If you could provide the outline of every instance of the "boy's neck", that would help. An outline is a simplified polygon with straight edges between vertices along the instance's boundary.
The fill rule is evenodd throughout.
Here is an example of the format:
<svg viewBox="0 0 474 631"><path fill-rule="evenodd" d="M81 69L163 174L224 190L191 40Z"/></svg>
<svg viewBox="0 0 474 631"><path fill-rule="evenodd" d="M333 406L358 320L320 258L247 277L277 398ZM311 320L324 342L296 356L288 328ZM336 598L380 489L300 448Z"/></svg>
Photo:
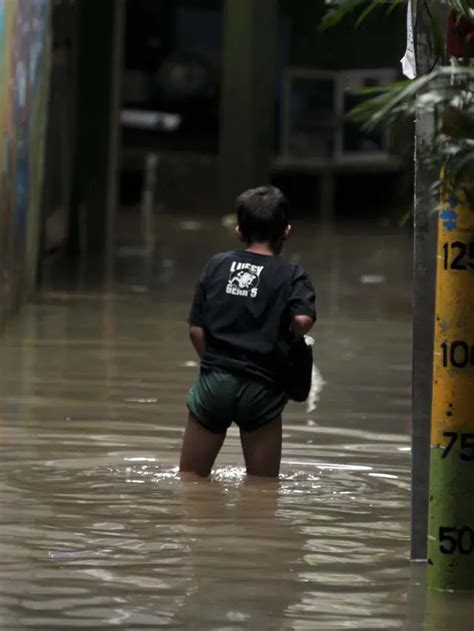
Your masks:
<svg viewBox="0 0 474 631"><path fill-rule="evenodd" d="M271 255L273 256L277 254L276 249L269 244L271 243L265 242L260 243L256 242L247 245L246 251L248 252L265 255Z"/></svg>

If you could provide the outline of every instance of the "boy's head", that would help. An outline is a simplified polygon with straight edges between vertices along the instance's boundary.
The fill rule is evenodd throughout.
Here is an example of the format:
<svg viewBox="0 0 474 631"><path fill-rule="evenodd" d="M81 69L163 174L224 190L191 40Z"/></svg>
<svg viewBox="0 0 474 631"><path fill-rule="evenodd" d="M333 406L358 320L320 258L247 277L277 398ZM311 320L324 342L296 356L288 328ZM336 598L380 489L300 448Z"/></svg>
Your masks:
<svg viewBox="0 0 474 631"><path fill-rule="evenodd" d="M288 238L291 228L288 223L289 204L287 198L278 188L271 186L264 186L246 191L237 198L238 235L241 240L249 244L256 243L266 243L274 247L279 245Z"/></svg>

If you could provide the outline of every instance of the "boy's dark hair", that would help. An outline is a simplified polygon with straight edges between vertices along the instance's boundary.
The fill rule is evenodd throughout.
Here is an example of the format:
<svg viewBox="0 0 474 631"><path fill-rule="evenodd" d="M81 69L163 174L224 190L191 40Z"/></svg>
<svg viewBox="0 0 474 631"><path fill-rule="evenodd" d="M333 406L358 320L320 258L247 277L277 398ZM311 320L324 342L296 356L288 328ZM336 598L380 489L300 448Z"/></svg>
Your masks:
<svg viewBox="0 0 474 631"><path fill-rule="evenodd" d="M237 198L237 209L238 225L243 236L248 243L257 242L264 242L275 243L282 237L288 225L289 204L287 198L278 188L271 186L264 186L246 191Z"/></svg>

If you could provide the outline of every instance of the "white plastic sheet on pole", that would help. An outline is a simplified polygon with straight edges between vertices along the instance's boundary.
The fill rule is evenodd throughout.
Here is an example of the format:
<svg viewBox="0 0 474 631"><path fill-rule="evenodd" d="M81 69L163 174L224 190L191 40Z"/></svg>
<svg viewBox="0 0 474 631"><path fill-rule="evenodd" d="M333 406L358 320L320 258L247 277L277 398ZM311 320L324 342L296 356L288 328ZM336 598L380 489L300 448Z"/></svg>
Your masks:
<svg viewBox="0 0 474 631"><path fill-rule="evenodd" d="M413 0L409 0L407 10L407 47L406 52L401 61L402 65L403 73L408 79L415 79L417 75L416 64L416 57L414 29L414 25L416 24L416 4Z"/></svg>

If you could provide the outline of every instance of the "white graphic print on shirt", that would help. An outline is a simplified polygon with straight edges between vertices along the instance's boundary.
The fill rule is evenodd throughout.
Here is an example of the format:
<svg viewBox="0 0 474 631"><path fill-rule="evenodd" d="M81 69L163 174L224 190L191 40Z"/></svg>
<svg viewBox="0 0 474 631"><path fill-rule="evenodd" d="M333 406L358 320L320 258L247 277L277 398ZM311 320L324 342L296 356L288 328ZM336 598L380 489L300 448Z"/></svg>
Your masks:
<svg viewBox="0 0 474 631"><path fill-rule="evenodd" d="M226 293L238 296L249 297L255 298L258 294L258 287L261 273L265 267L243 262L238 262L234 261L231 265L226 291Z"/></svg>

